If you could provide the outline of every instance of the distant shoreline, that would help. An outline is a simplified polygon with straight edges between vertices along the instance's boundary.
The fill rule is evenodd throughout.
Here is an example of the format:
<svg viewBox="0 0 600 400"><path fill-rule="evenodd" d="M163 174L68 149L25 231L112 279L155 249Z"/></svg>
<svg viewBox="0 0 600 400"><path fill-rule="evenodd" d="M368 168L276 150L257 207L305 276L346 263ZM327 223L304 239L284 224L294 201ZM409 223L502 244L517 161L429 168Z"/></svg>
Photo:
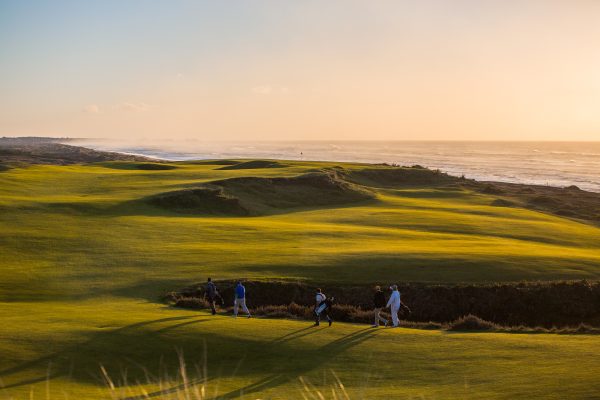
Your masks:
<svg viewBox="0 0 600 400"><path fill-rule="evenodd" d="M449 180L444 183L453 182L457 187L496 197L493 205L501 207L521 207L600 225L600 193L584 190L576 185L557 186L472 179L456 174L442 172L440 175L448 176ZM128 153L99 151L83 147L42 140L14 140L0 139L0 171L32 164L67 165L117 161L151 164L138 169L156 169L156 164L167 165L168 161ZM386 166L393 170L402 170L398 164L378 163L353 163L380 167ZM432 173L440 170L412 165ZM328 161L334 168L337 161ZM249 160L265 160L269 158L259 158ZM384 187L390 182L382 181ZM193 162L192 159L178 162ZM241 158L230 158L230 160L241 160ZM309 162L309 160L301 160L298 162ZM434 186L443 184L438 181ZM196 159L201 161L206 159ZM297 160L287 160L292 162Z"/></svg>
<svg viewBox="0 0 600 400"><path fill-rule="evenodd" d="M567 187L575 185L583 190L600 193L600 142L522 142L446 141L442 142L424 141L317 141L243 142L165 141L162 145L128 146L121 142L113 142L97 139L34 137L19 138L0 138L0 147L18 143L30 146L58 144L88 149L89 152L95 152L96 157L83 157L79 162L95 162L107 159L137 158L155 162L168 162L221 159L265 159L307 161L346 162L374 164L422 165L431 169L438 169L451 175L462 176L479 181L531 185L547 187ZM60 158L60 151L55 150L53 157ZM121 155L111 157L108 153Z"/></svg>

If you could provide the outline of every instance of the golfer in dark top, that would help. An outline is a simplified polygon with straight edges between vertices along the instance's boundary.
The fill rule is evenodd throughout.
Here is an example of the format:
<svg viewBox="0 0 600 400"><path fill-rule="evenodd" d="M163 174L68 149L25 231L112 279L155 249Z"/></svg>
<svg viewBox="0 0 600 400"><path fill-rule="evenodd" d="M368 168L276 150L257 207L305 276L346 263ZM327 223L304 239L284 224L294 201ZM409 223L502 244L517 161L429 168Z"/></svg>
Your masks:
<svg viewBox="0 0 600 400"><path fill-rule="evenodd" d="M317 289L316 298L316 302L314 311L315 317L315 326L319 326L320 322L320 316L323 312L327 319L329 326L331 326L333 321L329 315L329 311L331 308L334 299L333 297L329 298L323 293L322 293L321 289Z"/></svg>
<svg viewBox="0 0 600 400"><path fill-rule="evenodd" d="M380 286L376 286L373 300L374 304L374 315L375 319L372 327L378 327L380 321L383 322L384 326L388 326L388 320L384 319L381 315L381 310L386 307L386 302L385 295L382 291Z"/></svg>
<svg viewBox="0 0 600 400"><path fill-rule="evenodd" d="M212 312L212 316L216 314L215 302L216 302L217 297L220 297L216 287L214 283L212 281L210 277L209 277L207 281L207 282L205 290L205 298L209 303Z"/></svg>

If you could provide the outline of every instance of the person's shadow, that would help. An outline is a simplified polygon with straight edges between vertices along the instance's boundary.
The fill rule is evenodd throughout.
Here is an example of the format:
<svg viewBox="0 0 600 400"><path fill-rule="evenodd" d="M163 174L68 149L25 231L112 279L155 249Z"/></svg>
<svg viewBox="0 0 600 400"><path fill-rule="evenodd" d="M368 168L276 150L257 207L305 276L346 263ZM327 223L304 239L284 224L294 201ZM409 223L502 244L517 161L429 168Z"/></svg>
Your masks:
<svg viewBox="0 0 600 400"><path fill-rule="evenodd" d="M158 334L178 327L208 321L208 319L194 319L190 316L178 316L140 322L92 335L90 339L82 343L77 344L60 351L29 361L20 364L15 366L0 370L0 384L21 372L34 368L38 369L46 367L47 373L39 376L10 383L0 385L0 388L5 389L13 388L25 385L29 385L49 380L63 376L69 376L71 379L74 372L72 367L69 363L83 351L92 351L96 343L110 342L120 336L129 334L140 328L153 324L184 320L191 320L181 323L167 326L152 332ZM83 380L84 376L80 374L79 378ZM88 379L92 378L92 374L89 374Z"/></svg>
<svg viewBox="0 0 600 400"><path fill-rule="evenodd" d="M221 400L234 399L250 393L258 392L276 387L296 379L316 369L339 354L373 337L376 331L369 327L355 332L335 340L323 346L311 350L311 357L304 363L294 363L293 368L289 368L288 372L275 373L243 387L215 397ZM283 336L271 342L273 344L281 343L305 336L310 334L316 332L319 328L307 327Z"/></svg>
<svg viewBox="0 0 600 400"><path fill-rule="evenodd" d="M145 334L144 343L154 340L163 347L156 349L156 357L172 345L172 341L164 341L163 333L185 326L210 321L210 318L196 318L192 316L179 316L145 321L94 334L86 341L42 357L0 370L0 382L7 382L1 386L4 390L51 380L58 377L62 377L98 383L103 381L102 377L85 369L90 362L83 362L84 368L74 367L73 360L77 358L86 361L104 352L109 361L112 357L109 351L121 351L123 346L134 345L139 341L139 334ZM342 352L367 340L376 332L370 328L365 328L318 347L307 349L309 356L288 364L282 364L281 370L243 387L218 396L219 399L229 399L279 386L308 373ZM177 392L191 386L217 379L219 374L211 376L201 376L186 383L164 388L159 391L137 396L123 398L129 400L149 398ZM277 346L286 346L295 340L318 333L322 328L309 326L284 335L264 344L271 347L277 353ZM19 373L31 370L43 370L47 368L47 373L18 381ZM233 376L240 370L245 359L241 357L234 371ZM177 322L155 329L145 329L150 326L170 322ZM117 365L114 360L110 367L113 371ZM242 348L248 344L241 344Z"/></svg>

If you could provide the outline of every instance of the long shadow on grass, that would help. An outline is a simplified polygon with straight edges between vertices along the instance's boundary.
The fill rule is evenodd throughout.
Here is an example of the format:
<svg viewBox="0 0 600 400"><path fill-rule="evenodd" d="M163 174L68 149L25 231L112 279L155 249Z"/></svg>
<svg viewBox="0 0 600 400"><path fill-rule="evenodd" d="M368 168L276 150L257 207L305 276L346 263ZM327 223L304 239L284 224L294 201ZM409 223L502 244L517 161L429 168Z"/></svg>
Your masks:
<svg viewBox="0 0 600 400"><path fill-rule="evenodd" d="M181 354L194 355L207 354L206 365L213 366L212 373L187 382L187 386L215 380L223 376L219 371L229 371L227 377L243 374L261 374L261 379L243 387L221 395L219 399L230 399L245 394L258 392L290 382L312 371L352 347L372 337L375 332L368 328L346 335L321 346L303 346L303 356L290 362L290 357L297 353L292 341L330 328L303 328L284 335L269 342L258 341L254 339L216 335L212 332L195 329L191 331L182 330L171 336L171 331L195 324L211 321L210 317L179 316L145 321L90 335L89 340L53 353L0 371L0 380L7 382L3 389L10 389L63 377L102 386L103 379L98 366L103 365L111 377L128 376L121 382L114 382L118 388L130 382L143 382L149 379L149 372L158 366L159 378L162 370L167 376L177 376L179 362L176 349L180 349ZM175 385L151 394L155 398L187 388L181 385ZM224 353L210 349L228 349L233 351ZM247 355L264 354L259 360ZM18 373L25 373L27 377L21 377ZM164 324L153 329L154 324ZM139 366L139 370L127 368Z"/></svg>
<svg viewBox="0 0 600 400"><path fill-rule="evenodd" d="M188 381L187 384L180 384L146 394L127 397L121 400L140 400L170 394L177 393L196 384L218 378L218 374L211 378L205 377ZM279 374L275 374L264 378L245 387L236 391L237 392L243 391L244 393L248 393L262 390L266 387L276 386L286 382L290 379ZM312 325L287 334L273 340L265 345L272 346L300 338L318 332ZM235 376L245 358L242 358L236 367L232 375ZM173 326L182 326L194 323L194 321L189 321ZM162 331L172 328L168 327Z"/></svg>
<svg viewBox="0 0 600 400"><path fill-rule="evenodd" d="M73 359L86 353L102 353L103 349L103 344L121 340L126 342L129 334L140 328L153 324L183 320L188 320L194 317L190 316L178 316L140 322L114 329L107 332L103 332L95 334L86 342L74 345L65 349L0 371L0 380L3 380L13 375L27 370L33 368L48 367L49 372L44 375L3 385L0 387L7 389L40 382L73 373ZM194 319L194 320L172 325L153 331L153 333L158 334L186 325L208 321L208 319ZM70 376L80 379L86 379L84 375ZM88 379L94 375L89 374Z"/></svg>
<svg viewBox="0 0 600 400"><path fill-rule="evenodd" d="M102 215L106 217L119 216L130 216L165 217L188 218L198 219L199 218L221 218L225 219L232 218L253 218L296 213L305 212L334 210L370 206L380 204L380 200L376 198L357 201L352 201L329 204L321 204L298 206L284 206L278 207L266 205L257 206L252 208L248 215L242 215L232 214L225 212L215 212L187 210L170 209L157 206L148 203L148 199L153 197L149 195L147 198L125 201L103 209L104 210L93 209L94 215Z"/></svg>
<svg viewBox="0 0 600 400"><path fill-rule="evenodd" d="M269 375L243 387L215 397L220 400L234 399L244 395L262 391L282 385L298 378L319 367L345 351L369 339L374 336L375 332L372 328L366 328L330 342L323 346L315 348L309 351L311 356L304 362L287 363L293 368L287 371L283 371ZM181 384L143 395L126 397L122 400L139 400L156 397L179 392L202 381L206 381L218 378L218 375L211 378L190 381L186 384ZM282 345L287 342L318 332L319 329L311 326L298 330L277 338L265 345L275 347ZM240 365L235 368L238 370Z"/></svg>
<svg viewBox="0 0 600 400"><path fill-rule="evenodd" d="M278 344L297 339L317 332L317 331L313 325L306 327L277 338L270 342L270 344Z"/></svg>
<svg viewBox="0 0 600 400"><path fill-rule="evenodd" d="M316 369L323 364L331 360L336 356L357 345L373 337L375 333L373 329L369 327L335 340L323 346L313 349L310 356L307 361L293 364L293 369L288 372L284 372L273 374L243 387L216 397L220 400L233 399L248 394L262 391L279 386L296 379ZM272 342L273 344L286 342L307 335L305 331L309 328L305 328L298 331L285 335L278 339Z"/></svg>

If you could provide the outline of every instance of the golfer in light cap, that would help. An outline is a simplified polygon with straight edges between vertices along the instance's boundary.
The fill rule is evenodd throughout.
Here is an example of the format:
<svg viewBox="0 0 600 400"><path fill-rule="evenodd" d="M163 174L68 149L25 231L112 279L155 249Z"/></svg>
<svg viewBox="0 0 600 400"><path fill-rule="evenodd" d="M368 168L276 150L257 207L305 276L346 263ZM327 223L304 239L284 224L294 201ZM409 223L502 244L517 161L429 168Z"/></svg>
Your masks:
<svg viewBox="0 0 600 400"><path fill-rule="evenodd" d="M400 309L401 302L400 297L400 293L398 290L398 286L394 284L389 288L393 291L387 303L386 307L389 307L391 310L391 314L394 328L399 326L398 313Z"/></svg>

